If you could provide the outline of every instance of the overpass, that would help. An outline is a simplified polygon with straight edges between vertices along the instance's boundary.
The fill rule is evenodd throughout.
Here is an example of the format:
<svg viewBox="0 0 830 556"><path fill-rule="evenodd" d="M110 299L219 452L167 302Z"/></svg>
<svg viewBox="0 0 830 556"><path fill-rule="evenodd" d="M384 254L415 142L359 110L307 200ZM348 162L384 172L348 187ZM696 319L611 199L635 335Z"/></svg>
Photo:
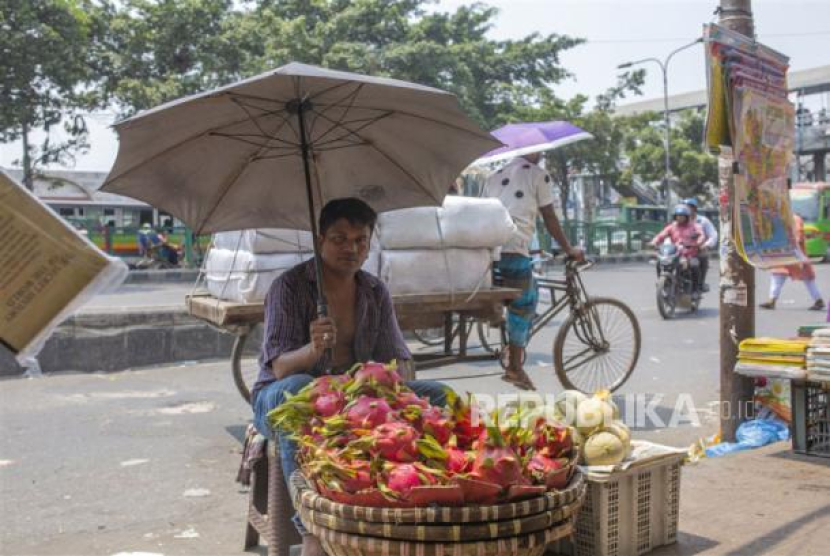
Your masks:
<svg viewBox="0 0 830 556"><path fill-rule="evenodd" d="M826 112L822 115L799 115L797 122L796 139L796 154L813 156L813 180L818 181L827 181L826 159L830 149L830 117ZM800 99L806 96L830 92L830 64L809 69L790 72L788 76L789 92ZM701 108L707 106L707 90L700 90L668 96L669 112L676 112L688 109ZM625 104L616 108L615 114L619 116L631 116L648 112L663 113L665 100L661 97Z"/></svg>
<svg viewBox="0 0 830 556"><path fill-rule="evenodd" d="M830 64L810 69L790 72L788 78L791 93L801 96L830 92ZM669 112L675 112L693 108L699 108L707 106L707 90L698 90L669 96ZM621 116L631 116L647 112L656 112L661 113L664 109L664 99L661 97L653 99L645 100L621 105L616 108L615 114Z"/></svg>

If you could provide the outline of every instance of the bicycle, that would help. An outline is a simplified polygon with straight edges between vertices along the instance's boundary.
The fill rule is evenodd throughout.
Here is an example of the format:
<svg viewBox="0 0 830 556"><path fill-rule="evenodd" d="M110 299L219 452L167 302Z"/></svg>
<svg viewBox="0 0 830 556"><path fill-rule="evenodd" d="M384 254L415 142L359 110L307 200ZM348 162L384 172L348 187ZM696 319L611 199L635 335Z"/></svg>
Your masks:
<svg viewBox="0 0 830 556"><path fill-rule="evenodd" d="M531 338L567 307L569 315L560 327L553 344L553 360L555 371L560 382L565 388L578 390L589 394L604 389L612 392L620 388L628 379L636 366L639 356L641 344L641 331L636 317L629 307L619 300L606 297L589 297L580 274L594 266L593 262L579 262L566 258L564 275L555 278L534 273L537 288L549 292L551 301L548 307L535 315L531 329ZM494 328L498 334L498 347L489 345L484 348L498 351L499 360L503 368L507 368L507 341L506 320ZM493 329L487 330L488 323L478 322L478 333L483 343L488 343Z"/></svg>

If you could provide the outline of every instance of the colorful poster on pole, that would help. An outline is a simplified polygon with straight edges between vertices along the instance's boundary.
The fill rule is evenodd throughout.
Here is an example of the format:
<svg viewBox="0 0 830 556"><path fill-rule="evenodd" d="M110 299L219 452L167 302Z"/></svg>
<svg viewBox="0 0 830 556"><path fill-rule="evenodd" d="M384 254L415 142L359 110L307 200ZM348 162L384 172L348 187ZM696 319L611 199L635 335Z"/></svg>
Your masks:
<svg viewBox="0 0 830 556"><path fill-rule="evenodd" d="M795 123L795 111L787 96L787 80L788 58L742 35L716 25L708 25L705 31L707 42L707 64L709 80L709 108L706 125L706 142L711 151L720 152L725 145L731 147L734 158L734 187L727 202L732 206L731 229L736 249L747 262L759 268L765 269L800 262L803 258L798 249L793 229L793 218L789 197L788 177L793 158Z"/></svg>

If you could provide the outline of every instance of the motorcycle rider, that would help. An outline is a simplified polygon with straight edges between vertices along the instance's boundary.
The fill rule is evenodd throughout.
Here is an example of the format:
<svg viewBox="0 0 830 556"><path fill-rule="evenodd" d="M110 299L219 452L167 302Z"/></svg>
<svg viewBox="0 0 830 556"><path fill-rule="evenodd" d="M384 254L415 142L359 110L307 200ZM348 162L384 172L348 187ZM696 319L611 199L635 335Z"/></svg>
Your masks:
<svg viewBox="0 0 830 556"><path fill-rule="evenodd" d="M718 232L712 221L705 216L698 213L698 201L694 198L688 198L682 202L691 209L691 219L701 226L706 237L703 247L699 253L698 258L700 262L700 270L701 288L703 292L710 291L706 279L709 266L709 251L717 248L718 239Z"/></svg>
<svg viewBox="0 0 830 556"><path fill-rule="evenodd" d="M656 248L668 237L678 249L682 257L688 259L691 270L693 291L692 295L694 299L700 297L700 279L698 255L707 238L701 225L693 221L691 210L684 204L678 204L673 211L673 222L668 225L652 240L651 245Z"/></svg>

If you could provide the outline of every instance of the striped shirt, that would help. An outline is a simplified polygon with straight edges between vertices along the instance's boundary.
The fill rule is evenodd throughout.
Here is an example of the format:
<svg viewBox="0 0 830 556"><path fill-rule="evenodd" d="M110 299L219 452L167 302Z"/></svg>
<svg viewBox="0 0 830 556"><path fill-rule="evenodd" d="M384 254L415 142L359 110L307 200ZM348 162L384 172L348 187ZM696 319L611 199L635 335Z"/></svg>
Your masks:
<svg viewBox="0 0 830 556"><path fill-rule="evenodd" d="M252 393L252 399L263 386L276 380L270 364L281 355L301 348L310 342L310 323L316 318L317 294L314 258L292 268L275 280L266 297L264 307L265 312L263 342L259 360L260 372ZM391 297L385 285L377 278L359 269L355 277L357 285L353 352L357 362L374 361L409 360L411 356L397 322ZM328 357L323 356L309 373L314 376L324 375L329 367Z"/></svg>

